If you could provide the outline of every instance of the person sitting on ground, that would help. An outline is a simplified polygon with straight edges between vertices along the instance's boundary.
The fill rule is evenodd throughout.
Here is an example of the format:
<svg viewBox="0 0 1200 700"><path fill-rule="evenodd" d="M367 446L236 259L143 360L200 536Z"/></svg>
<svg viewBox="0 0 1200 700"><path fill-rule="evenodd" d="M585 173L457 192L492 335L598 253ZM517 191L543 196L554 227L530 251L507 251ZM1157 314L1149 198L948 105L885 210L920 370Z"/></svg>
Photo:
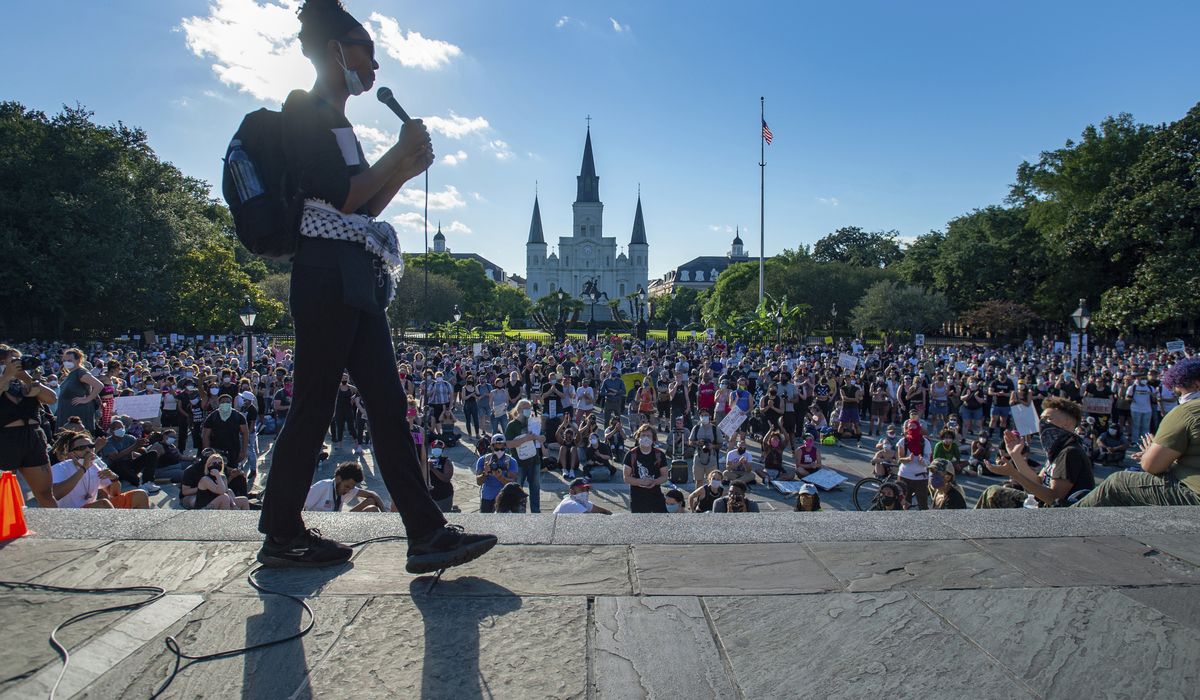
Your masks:
<svg viewBox="0 0 1200 700"><path fill-rule="evenodd" d="M1106 466L1113 466L1120 465L1124 460L1129 445L1116 422L1110 422L1109 426L1096 442L1096 446L1100 463Z"/></svg>
<svg viewBox="0 0 1200 700"><path fill-rule="evenodd" d="M705 474L711 470L718 467L721 447L724 440L718 427L712 423L711 413L705 410L700 412L700 420L692 429L687 441L694 451L692 469L694 482L698 487L703 483Z"/></svg>
<svg viewBox="0 0 1200 700"><path fill-rule="evenodd" d="M947 460L954 468L956 472L961 471L964 464L961 458L961 455L955 432L945 428L939 435L939 441L933 445L932 456L933 460L942 459Z"/></svg>
<svg viewBox="0 0 1200 700"><path fill-rule="evenodd" d="M236 496L229 485L225 470L226 464L223 456L218 452L214 452L204 461L204 473L196 483L195 490L195 509L232 510L245 510L249 508L248 499L242 496Z"/></svg>
<svg viewBox="0 0 1200 700"><path fill-rule="evenodd" d="M686 498L683 492L677 489L671 489L666 492L665 496L668 513L682 513L686 512L685 501Z"/></svg>
<svg viewBox="0 0 1200 700"><path fill-rule="evenodd" d="M570 482L568 492L554 509L553 514L593 514L612 515L610 511L590 501L590 482L585 478L577 478Z"/></svg>
<svg viewBox="0 0 1200 700"><path fill-rule="evenodd" d="M799 446L794 452L796 477L801 477L810 475L822 469L822 464L820 451L816 441L811 434L805 434Z"/></svg>
<svg viewBox="0 0 1200 700"><path fill-rule="evenodd" d="M524 513L527 511L528 495L517 482L508 482L500 491L495 500L495 513Z"/></svg>
<svg viewBox="0 0 1200 700"><path fill-rule="evenodd" d="M797 494L797 498L795 506L795 511L806 512L816 512L821 511L821 504L818 490L815 485L806 483L801 488Z"/></svg>
<svg viewBox="0 0 1200 700"><path fill-rule="evenodd" d="M1090 459L1081 445L1075 431L1082 419L1082 410L1078 404L1066 398L1054 396L1044 399L1040 423L1040 438L1050 463L1038 472L1033 472L1026 455L1028 449L1020 436L1014 431L1004 432L1004 449L997 463L987 462L986 467L993 473L1011 478L1022 489L998 485L989 486L978 499L975 508L1018 508L1023 506L1028 496L1033 495L1041 508L1065 504L1071 494L1083 489L1092 489L1095 483Z"/></svg>
<svg viewBox="0 0 1200 700"><path fill-rule="evenodd" d="M985 464L991 461L992 457L993 446L985 433L982 433L971 442L971 456L965 469L964 472L968 474L973 473L978 476L984 475Z"/></svg>
<svg viewBox="0 0 1200 700"><path fill-rule="evenodd" d="M746 495L746 484L735 481L730 484L728 495L718 498L713 505L713 513L734 513L759 512L758 504L748 499Z"/></svg>
<svg viewBox="0 0 1200 700"><path fill-rule="evenodd" d="M689 495L687 501L688 510L695 513L706 512L711 512L714 504L724 493L725 485L722 480L723 476L719 470L711 470L707 476L707 482L702 484Z"/></svg>
<svg viewBox="0 0 1200 700"><path fill-rule="evenodd" d="M159 432L155 432L150 435L147 451L155 452L158 456L158 460L155 473L157 479L168 479L173 483L179 483L185 470L196 458L184 456L178 448L177 439L177 431L173 428L169 428Z"/></svg>
<svg viewBox="0 0 1200 700"><path fill-rule="evenodd" d="M600 436L598 431L593 431L588 435L587 444L584 450L584 462L581 470L586 478L591 479L593 470L599 468L607 468L609 472L608 479L612 479L618 470L612 463L613 454L610 447Z"/></svg>
<svg viewBox="0 0 1200 700"><path fill-rule="evenodd" d="M149 494L156 494L161 490L154 483L155 473L158 458L156 454L145 450L149 442L148 438L129 435L122 420L112 420L109 426L109 436L99 453L112 471L120 475L120 479L125 481L135 487L141 487Z"/></svg>
<svg viewBox="0 0 1200 700"><path fill-rule="evenodd" d="M904 491L898 484L888 482L881 485L878 493L876 505L873 509L878 510L901 510L905 509Z"/></svg>
<svg viewBox="0 0 1200 700"><path fill-rule="evenodd" d="M60 434L53 448L56 457L62 459L51 467L52 492L60 508L83 508L112 509L114 505L100 488L109 482L119 481L117 475L106 467L96 455L94 442L88 433L64 430Z"/></svg>
<svg viewBox="0 0 1200 700"><path fill-rule="evenodd" d="M737 483L756 483L755 472L751 455L747 449L745 433L740 433L735 446L726 456L725 480Z"/></svg>
<svg viewBox="0 0 1200 700"><path fill-rule="evenodd" d="M789 473L783 462L784 436L778 426L772 424L762 441L763 464L761 468L754 471L764 483L768 483L772 480L785 481L791 481L796 478Z"/></svg>
<svg viewBox="0 0 1200 700"><path fill-rule="evenodd" d="M439 438L445 447L452 447L458 444L461 440L461 436L458 432L455 426L455 417L450 407L443 409L439 418L440 426Z"/></svg>
<svg viewBox="0 0 1200 700"><path fill-rule="evenodd" d="M381 512L386 510L383 500L374 492L360 488L364 475L360 465L352 460L338 464L333 478L318 480L311 486L304 505L304 511L341 512L345 506L351 503L356 499L360 499L359 503L349 508L349 512Z"/></svg>
<svg viewBox="0 0 1200 700"><path fill-rule="evenodd" d="M609 424L604 433L604 440L609 446L612 452L613 459L619 461L623 461L625 454L625 438L624 429L619 415L615 415L610 419Z"/></svg>
<svg viewBox="0 0 1200 700"><path fill-rule="evenodd" d="M575 471L578 465L578 453L576 449L577 445L578 427L566 416L561 422L556 432L555 438L558 445L558 461L564 478L569 479L577 478Z"/></svg>
<svg viewBox="0 0 1200 700"><path fill-rule="evenodd" d="M966 509L965 496L955 480L956 471L953 465L949 460L942 458L935 458L931 463L929 469L929 487L932 498L931 505L932 509Z"/></svg>
<svg viewBox="0 0 1200 700"><path fill-rule="evenodd" d="M1193 357L1180 360L1162 375L1161 384L1178 397L1179 404L1163 417L1154 436L1143 438L1140 452L1129 455L1140 463L1141 471L1119 471L1109 476L1075 505L1079 507L1165 505L1200 505L1200 358Z"/></svg>

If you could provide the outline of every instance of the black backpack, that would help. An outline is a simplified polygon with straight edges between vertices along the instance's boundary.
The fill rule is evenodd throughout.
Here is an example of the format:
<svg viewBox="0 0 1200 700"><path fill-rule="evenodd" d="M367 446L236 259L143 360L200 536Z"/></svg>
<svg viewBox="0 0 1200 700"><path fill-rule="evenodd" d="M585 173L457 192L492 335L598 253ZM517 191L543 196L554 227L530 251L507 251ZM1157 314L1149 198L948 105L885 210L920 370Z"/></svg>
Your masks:
<svg viewBox="0 0 1200 700"><path fill-rule="evenodd" d="M222 191L233 217L237 237L250 252L271 259L291 260L297 249L303 197L288 176L282 142L282 112L262 108L246 115L230 143L224 159Z"/></svg>

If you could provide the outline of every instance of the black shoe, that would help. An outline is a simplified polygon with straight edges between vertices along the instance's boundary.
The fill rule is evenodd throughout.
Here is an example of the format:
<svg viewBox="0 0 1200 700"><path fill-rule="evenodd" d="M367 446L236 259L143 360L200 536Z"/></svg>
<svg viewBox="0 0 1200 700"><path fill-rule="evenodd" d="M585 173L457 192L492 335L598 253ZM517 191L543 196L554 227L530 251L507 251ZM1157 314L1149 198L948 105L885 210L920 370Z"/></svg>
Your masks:
<svg viewBox="0 0 1200 700"><path fill-rule="evenodd" d="M495 535L484 535L466 534L461 526L447 524L441 528L417 540L410 541L406 566L408 572L414 574L424 574L467 563L483 555L498 543Z"/></svg>
<svg viewBox="0 0 1200 700"><path fill-rule="evenodd" d="M309 529L284 544L277 543L271 536L267 537L257 555L257 560L266 567L289 568L299 567L310 568L337 565L347 562L352 554L352 549L345 545L322 537L318 529Z"/></svg>

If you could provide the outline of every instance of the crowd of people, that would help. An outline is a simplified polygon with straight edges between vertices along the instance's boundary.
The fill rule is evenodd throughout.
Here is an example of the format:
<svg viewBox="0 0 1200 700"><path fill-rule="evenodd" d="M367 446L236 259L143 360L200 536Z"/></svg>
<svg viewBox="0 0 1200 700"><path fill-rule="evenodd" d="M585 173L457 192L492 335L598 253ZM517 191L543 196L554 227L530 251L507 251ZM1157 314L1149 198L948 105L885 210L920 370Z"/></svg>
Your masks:
<svg viewBox="0 0 1200 700"><path fill-rule="evenodd" d="M640 343L611 337L590 343L489 342L476 346L400 346L396 371L409 400L407 418L430 494L443 512L456 510L453 477L456 467L473 472L480 512L541 512L542 475L558 471L568 489L554 513L609 513L589 497L593 482L618 480L627 485L630 512L753 512L758 506L746 493L758 485L801 480L823 469L822 447L840 442L871 448L873 472L886 480L878 502L882 509L969 508L957 477L965 473L997 478L973 504L976 508L1173 504L1200 504L1200 370L1200 357L1122 345L1096 348L1078 364L1048 339L1007 348L864 345L854 340L838 347L775 345L755 347L715 340ZM97 344L88 349L36 342L0 347L3 358L0 458L22 476L39 507L146 508L163 483L178 483L177 507L229 510L259 508L260 441L288 421L293 367L290 351L267 345L247 364L239 347L209 344L133 347ZM310 487L306 510L389 510L384 496L365 489L360 462L348 460ZM343 374L327 439L360 455L371 446L369 411L350 374ZM119 415L120 396L160 396L156 418L145 420ZM796 511L821 510L818 487L806 482L793 492ZM456 465L449 452L463 442L473 454L471 462ZM1122 469L1097 481L1095 463ZM1017 425L1022 411L1035 422Z"/></svg>

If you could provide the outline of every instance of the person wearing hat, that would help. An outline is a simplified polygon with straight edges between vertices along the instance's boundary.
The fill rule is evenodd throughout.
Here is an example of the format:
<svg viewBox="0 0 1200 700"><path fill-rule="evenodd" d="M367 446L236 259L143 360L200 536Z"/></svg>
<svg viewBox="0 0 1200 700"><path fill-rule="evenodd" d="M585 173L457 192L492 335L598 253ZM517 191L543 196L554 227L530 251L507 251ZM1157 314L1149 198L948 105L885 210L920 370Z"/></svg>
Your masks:
<svg viewBox="0 0 1200 700"><path fill-rule="evenodd" d="M929 478L929 490L932 497L931 508L936 509L966 509L965 497L961 489L955 482L955 467L949 460L942 458L932 459L928 470Z"/></svg>
<svg viewBox="0 0 1200 700"><path fill-rule="evenodd" d="M519 475L517 461L506 452L507 443L504 434L497 433L490 439L490 450L479 457L475 464L476 483L480 486L480 513L496 512L497 497L506 485L515 481Z"/></svg>
<svg viewBox="0 0 1200 700"><path fill-rule="evenodd" d="M553 514L597 514L612 515L610 511L590 501L590 483L588 479L580 477L570 482L568 492L554 509Z"/></svg>
<svg viewBox="0 0 1200 700"><path fill-rule="evenodd" d="M815 485L806 482L797 493L797 499L794 511L815 512L821 511L821 505L818 490Z"/></svg>

